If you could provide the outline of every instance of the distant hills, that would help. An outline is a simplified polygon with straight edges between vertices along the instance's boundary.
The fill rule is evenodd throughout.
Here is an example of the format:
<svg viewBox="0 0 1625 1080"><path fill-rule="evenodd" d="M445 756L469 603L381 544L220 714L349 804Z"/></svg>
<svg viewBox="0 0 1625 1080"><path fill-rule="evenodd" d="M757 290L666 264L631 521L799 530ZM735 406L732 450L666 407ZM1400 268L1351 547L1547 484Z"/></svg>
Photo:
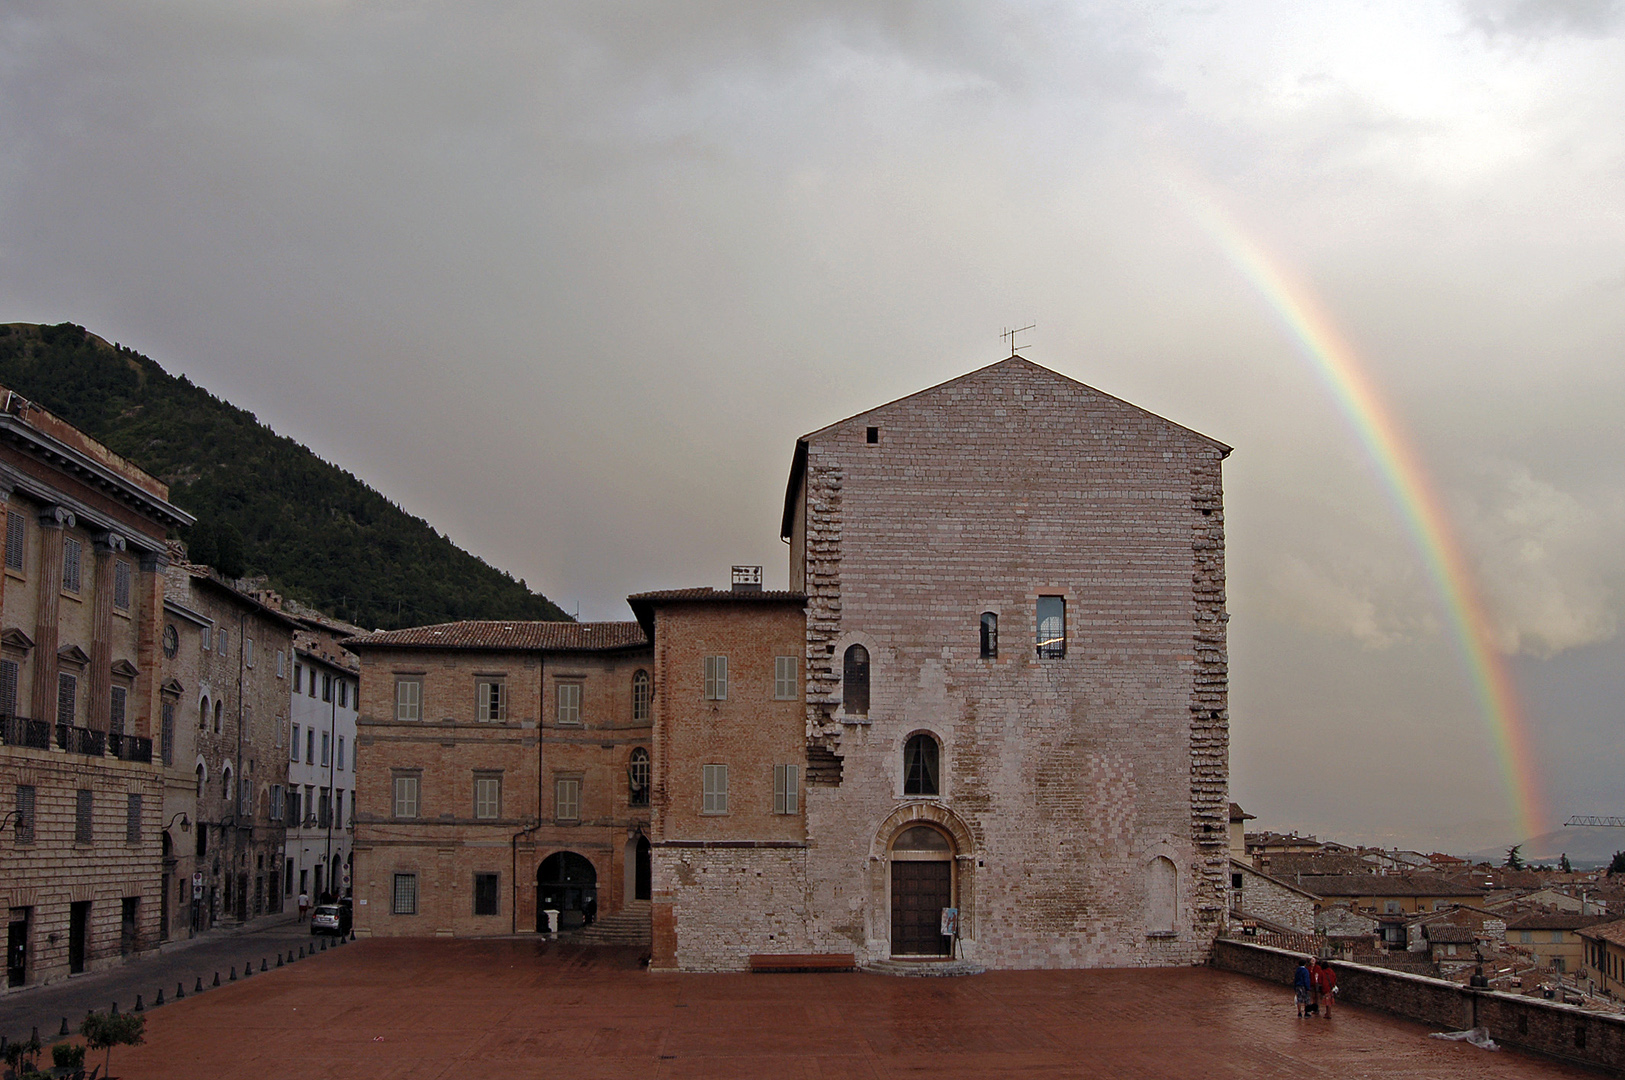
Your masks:
<svg viewBox="0 0 1625 1080"><path fill-rule="evenodd" d="M1520 853L1525 862L1531 865L1556 865L1561 855L1566 853L1576 870L1608 865L1614 853L1625 849L1625 828L1577 826L1561 828L1526 840L1521 846ZM1500 864L1506 858L1507 847L1485 849L1468 854L1468 858Z"/></svg>
<svg viewBox="0 0 1625 1080"><path fill-rule="evenodd" d="M170 376L154 361L126 347L116 347L76 325L0 324L0 382L74 425L170 485L172 501L199 519L185 535L193 561L211 564L229 577L263 575L274 589L364 627L388 628L467 619L569 620L561 609L511 576L463 550L357 478L181 376Z"/></svg>

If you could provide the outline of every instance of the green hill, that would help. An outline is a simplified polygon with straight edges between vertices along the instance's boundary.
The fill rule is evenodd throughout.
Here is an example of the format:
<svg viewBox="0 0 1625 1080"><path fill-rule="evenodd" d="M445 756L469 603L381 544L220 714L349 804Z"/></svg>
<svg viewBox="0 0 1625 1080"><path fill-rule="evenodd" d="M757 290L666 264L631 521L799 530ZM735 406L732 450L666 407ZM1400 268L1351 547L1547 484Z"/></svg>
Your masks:
<svg viewBox="0 0 1625 1080"><path fill-rule="evenodd" d="M561 609L508 574L466 552L356 478L257 421L254 415L219 399L183 377L171 377L156 362L125 347L115 347L76 325L0 324L0 383L41 405L170 485L172 501L199 519L185 536L194 561L210 563L229 576L264 575L278 591L365 627L391 628L471 618L568 620Z"/></svg>

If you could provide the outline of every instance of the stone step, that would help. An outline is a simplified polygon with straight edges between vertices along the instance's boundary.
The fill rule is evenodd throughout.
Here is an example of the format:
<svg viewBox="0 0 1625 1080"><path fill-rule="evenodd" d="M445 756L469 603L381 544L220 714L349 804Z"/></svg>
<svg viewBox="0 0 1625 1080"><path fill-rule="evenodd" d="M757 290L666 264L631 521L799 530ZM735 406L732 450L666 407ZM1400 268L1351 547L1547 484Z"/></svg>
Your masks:
<svg viewBox="0 0 1625 1080"><path fill-rule="evenodd" d="M910 977L955 977L982 974L986 970L982 965L966 960L908 960L889 958L865 964L861 970L876 974Z"/></svg>

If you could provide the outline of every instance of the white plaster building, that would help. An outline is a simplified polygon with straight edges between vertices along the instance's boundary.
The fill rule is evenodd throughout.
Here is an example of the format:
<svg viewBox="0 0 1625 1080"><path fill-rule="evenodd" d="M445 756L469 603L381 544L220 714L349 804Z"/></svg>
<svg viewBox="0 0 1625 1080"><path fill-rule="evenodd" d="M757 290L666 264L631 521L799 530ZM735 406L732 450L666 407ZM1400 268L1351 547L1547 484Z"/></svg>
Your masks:
<svg viewBox="0 0 1625 1080"><path fill-rule="evenodd" d="M325 893L337 897L347 892L353 832L354 766L359 668L357 657L337 645L335 634L304 630L296 633L290 672L289 745L286 854L283 887L285 902L291 906L302 892L308 893L314 906Z"/></svg>

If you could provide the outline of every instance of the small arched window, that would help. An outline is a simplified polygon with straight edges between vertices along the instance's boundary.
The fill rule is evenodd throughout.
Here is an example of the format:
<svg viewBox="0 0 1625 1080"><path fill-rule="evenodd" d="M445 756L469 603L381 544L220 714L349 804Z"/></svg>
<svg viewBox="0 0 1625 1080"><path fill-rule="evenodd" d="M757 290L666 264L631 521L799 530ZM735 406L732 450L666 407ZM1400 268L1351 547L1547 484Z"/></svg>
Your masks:
<svg viewBox="0 0 1625 1080"><path fill-rule="evenodd" d="M980 658L996 658L998 654L998 614L993 612L983 612L980 617Z"/></svg>
<svg viewBox="0 0 1625 1080"><path fill-rule="evenodd" d="M651 680L648 671L640 669L634 673L632 684L632 718L635 723L649 723L652 694Z"/></svg>
<svg viewBox="0 0 1625 1080"><path fill-rule="evenodd" d="M912 736L904 746L904 794L934 796L939 794L939 747L935 737L922 733Z"/></svg>
<svg viewBox="0 0 1625 1080"><path fill-rule="evenodd" d="M199 730L207 730L211 709L210 702L207 696L204 696L201 701L199 723Z"/></svg>
<svg viewBox="0 0 1625 1080"><path fill-rule="evenodd" d="M213 732L220 733L222 729L223 706L223 702L217 700L214 704L213 721Z"/></svg>
<svg viewBox="0 0 1625 1080"><path fill-rule="evenodd" d="M1146 914L1148 932L1154 934L1174 934L1177 911L1177 869L1171 860L1160 855L1152 860L1147 869L1146 885L1147 889Z"/></svg>
<svg viewBox="0 0 1625 1080"><path fill-rule="evenodd" d="M233 777L230 765L228 763L223 770L221 792L223 798L229 803L233 796Z"/></svg>
<svg viewBox="0 0 1625 1080"><path fill-rule="evenodd" d="M651 772L649 752L645 749L639 746L632 751L628 765L629 805L636 807L645 807L649 805Z"/></svg>
<svg viewBox="0 0 1625 1080"><path fill-rule="evenodd" d="M854 644L845 651L843 664L842 699L844 712L849 715L862 716L869 712L870 692L870 658L867 649L859 644Z"/></svg>
<svg viewBox="0 0 1625 1080"><path fill-rule="evenodd" d="M204 764L200 762L196 768L196 794L198 798L202 798L204 794L206 771Z"/></svg>

